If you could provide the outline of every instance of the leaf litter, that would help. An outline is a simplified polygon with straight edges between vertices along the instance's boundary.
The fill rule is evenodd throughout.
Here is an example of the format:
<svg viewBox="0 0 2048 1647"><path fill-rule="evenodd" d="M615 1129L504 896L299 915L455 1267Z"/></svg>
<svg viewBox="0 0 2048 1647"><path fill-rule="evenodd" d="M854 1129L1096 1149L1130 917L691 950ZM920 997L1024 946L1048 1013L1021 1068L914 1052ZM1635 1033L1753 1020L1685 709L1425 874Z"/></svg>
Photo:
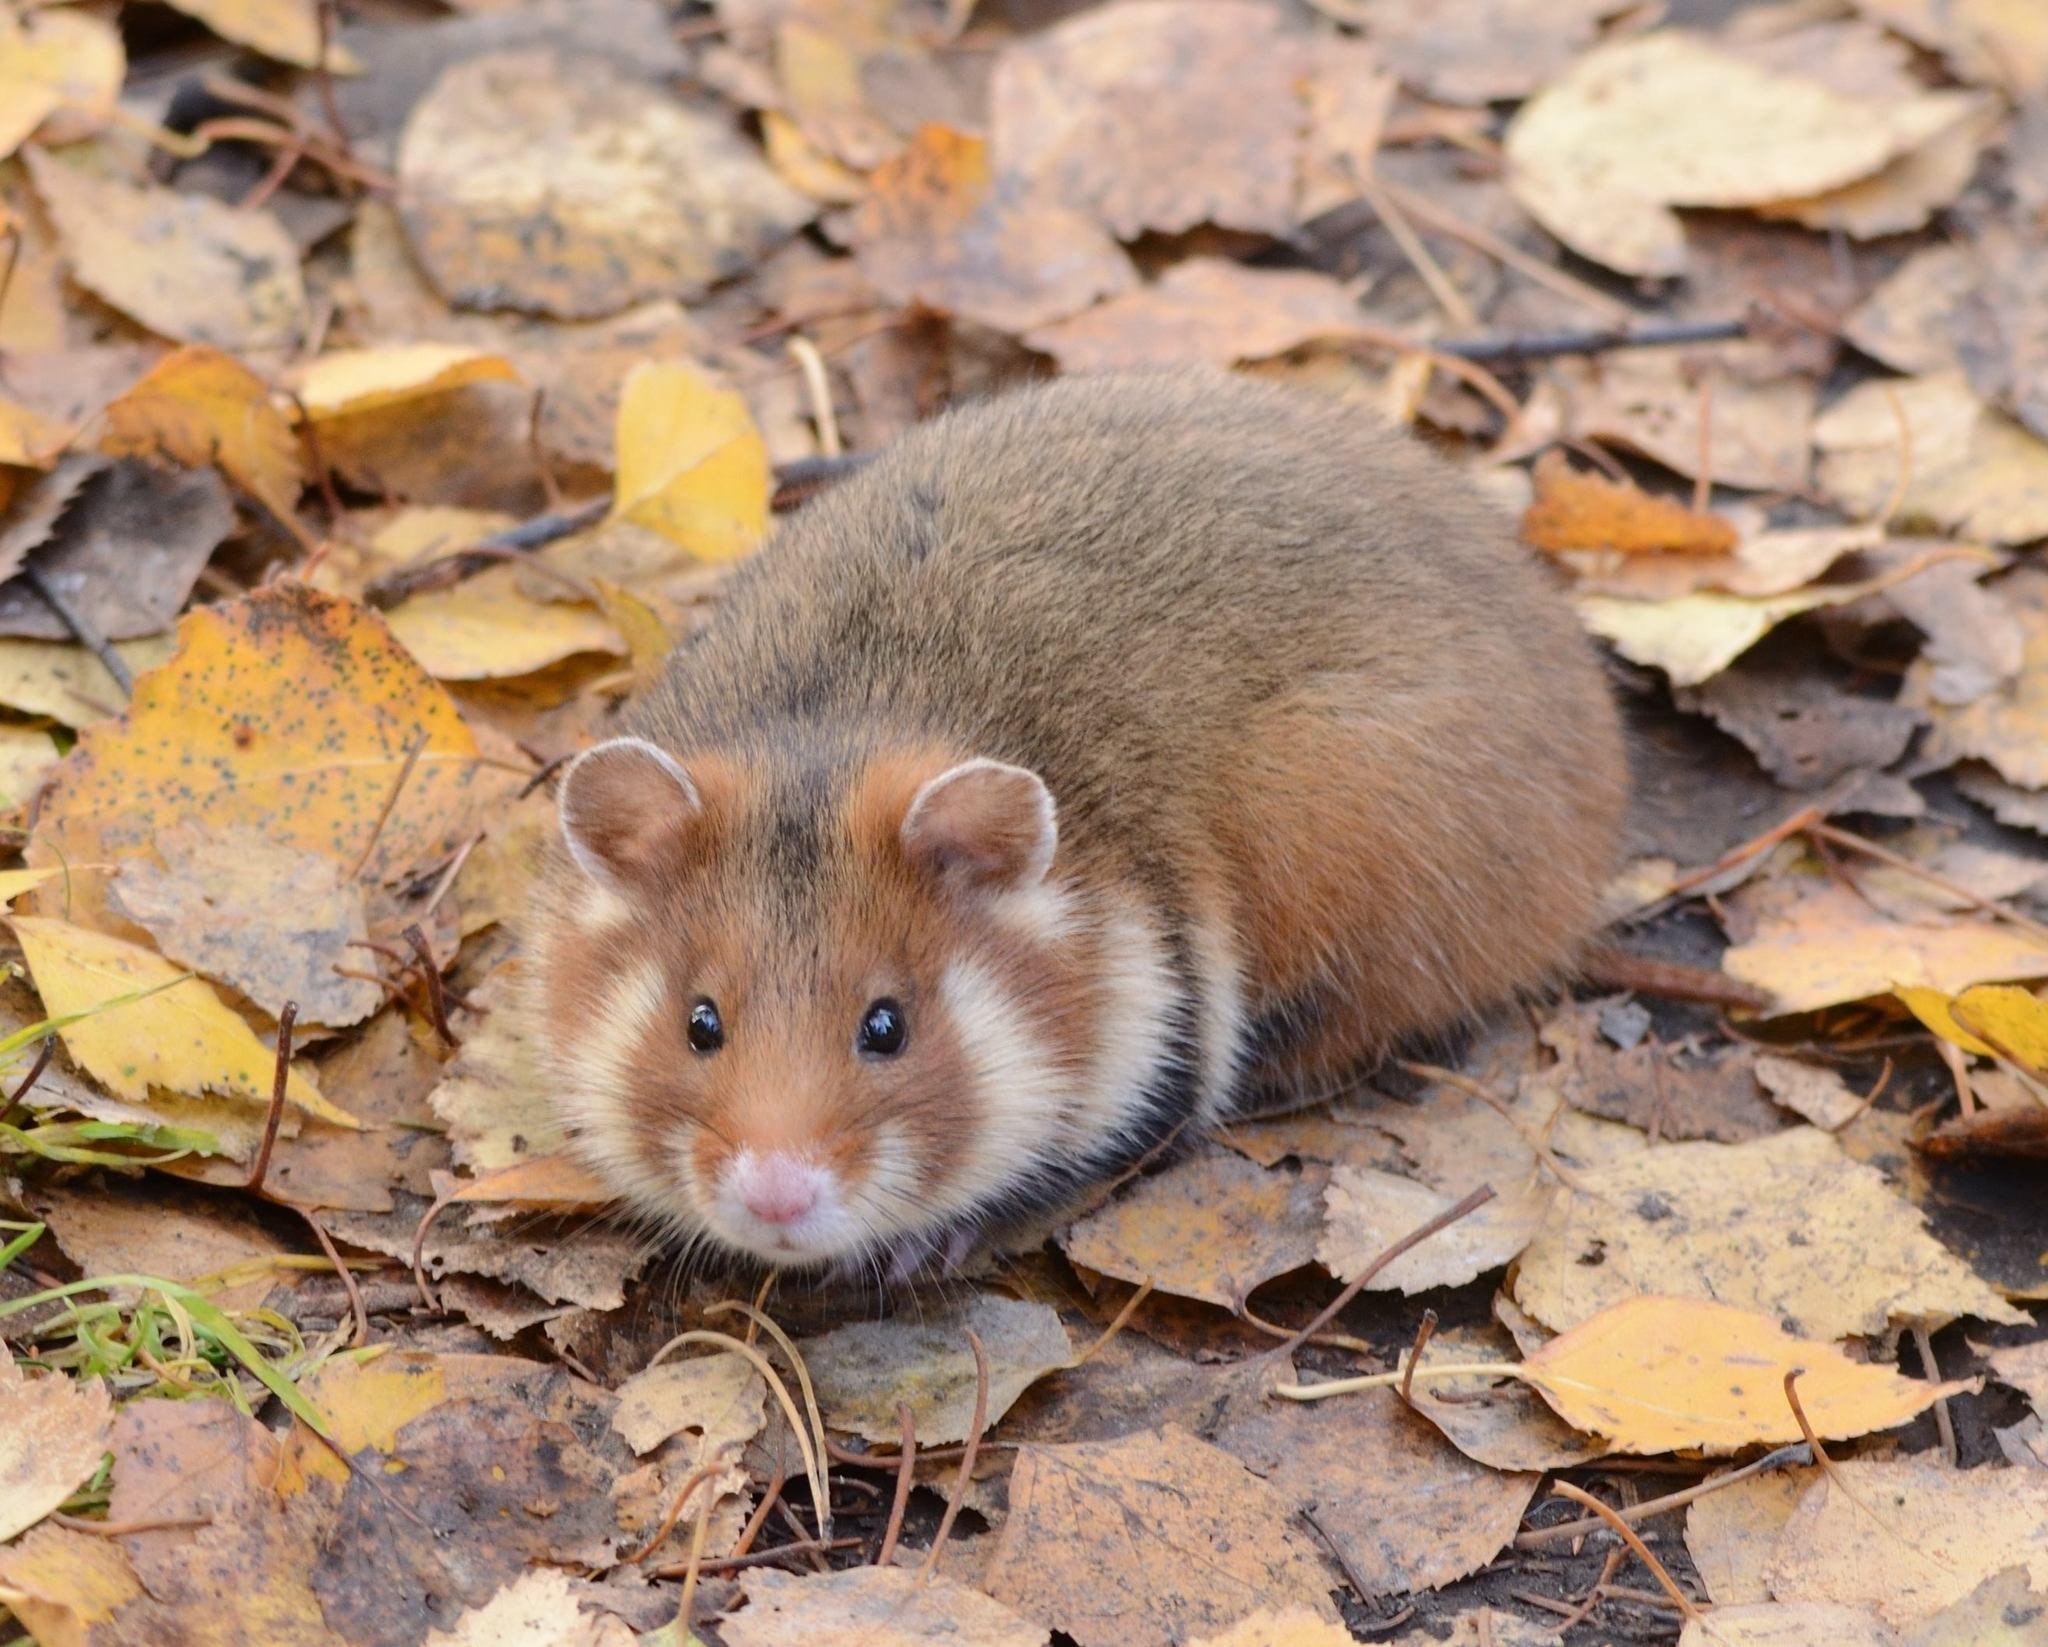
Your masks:
<svg viewBox="0 0 2048 1647"><path fill-rule="evenodd" d="M30 877L12 888L0 1064L0 1396L0 1523L0 1628L44 1640L557 1641L1196 1642L1537 1641L1985 1642L2048 1603L2023 1397L2042 1402L2044 1015L2041 541L2048 536L2038 170L2048 39L2023 7L1893 0L1670 23L1609 5L1371 0L994 7L842 0L681 7L532 0L374 26L313 0L192 0L159 40L73 6L0 7L0 758ZM1302 1113L1247 1121L1153 1166L1029 1255L888 1299L783 1286L755 1317L715 1307L730 1284L603 1218L537 1083L515 949L547 800L528 780L593 738L771 529L777 494L947 403L1034 373L1201 362L1301 380L1410 424L1495 484L1622 661L1644 777L1624 919L1587 983ZM1619 1506L1698 1617L1602 1522L1571 1532L1573 1482ZM228 101L198 128L145 129L143 80ZM1389 1248L1486 1188L1492 1196L1386 1263ZM220 76L243 48L275 65L262 87ZM1350 1282L1343 1312L1289 1343Z"/></svg>

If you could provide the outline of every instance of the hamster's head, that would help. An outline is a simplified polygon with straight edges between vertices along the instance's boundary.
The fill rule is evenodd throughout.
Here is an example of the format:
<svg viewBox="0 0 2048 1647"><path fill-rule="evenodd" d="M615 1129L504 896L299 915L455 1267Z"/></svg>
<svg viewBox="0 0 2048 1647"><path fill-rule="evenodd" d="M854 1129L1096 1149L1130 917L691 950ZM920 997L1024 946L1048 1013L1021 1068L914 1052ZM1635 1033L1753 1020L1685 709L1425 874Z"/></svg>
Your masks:
<svg viewBox="0 0 2048 1647"><path fill-rule="evenodd" d="M902 1271L941 1249L962 1250L982 1228L1028 1202L1074 1125L1069 1093L1085 1079L1087 955L1072 897L1051 877L1058 841L1053 798L1032 771L959 752L921 749L834 763L759 764L720 753L677 756L643 739L620 738L583 753L564 773L558 790L563 848L546 893L535 963L557 1099L583 1158L636 1210L681 1236L790 1266L872 1263Z"/></svg>

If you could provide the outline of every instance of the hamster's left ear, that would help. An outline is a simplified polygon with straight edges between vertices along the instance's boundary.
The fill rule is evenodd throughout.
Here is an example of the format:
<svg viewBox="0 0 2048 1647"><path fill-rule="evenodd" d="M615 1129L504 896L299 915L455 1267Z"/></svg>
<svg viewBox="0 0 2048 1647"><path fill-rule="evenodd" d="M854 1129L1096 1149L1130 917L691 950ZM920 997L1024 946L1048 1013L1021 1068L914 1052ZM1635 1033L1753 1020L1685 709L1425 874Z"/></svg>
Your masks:
<svg viewBox="0 0 2048 1647"><path fill-rule="evenodd" d="M614 884L635 881L673 854L704 817L704 802L697 783L681 762L653 743L637 737L619 737L586 750L569 764L558 783L558 808L564 842L578 865L595 879Z"/></svg>
<svg viewBox="0 0 2048 1647"><path fill-rule="evenodd" d="M921 785L910 801L900 827L900 840L912 864L955 885L984 890L1015 890L1037 884L1049 870L1058 843L1054 801L1044 782L1029 769L977 757L944 770Z"/></svg>

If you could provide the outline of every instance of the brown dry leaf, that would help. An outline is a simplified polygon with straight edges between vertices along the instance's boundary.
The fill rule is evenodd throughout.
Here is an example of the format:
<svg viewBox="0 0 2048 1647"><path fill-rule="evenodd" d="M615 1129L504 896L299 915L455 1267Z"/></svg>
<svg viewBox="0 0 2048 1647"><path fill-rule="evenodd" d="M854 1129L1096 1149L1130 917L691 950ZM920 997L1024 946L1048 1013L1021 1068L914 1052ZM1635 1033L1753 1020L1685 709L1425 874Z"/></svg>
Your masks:
<svg viewBox="0 0 2048 1647"><path fill-rule="evenodd" d="M1523 1250L1547 1211L1553 1194L1552 1186L1533 1176L1521 1183L1498 1185L1496 1197L1395 1260L1369 1282L1366 1291L1396 1291L1411 1294L1437 1287L1455 1287L1509 1264ZM1341 1280L1354 1280L1384 1250L1428 1220L1448 1210L1459 1199L1391 1172L1339 1163L1333 1167L1327 1192L1324 1226L1315 1258Z"/></svg>
<svg viewBox="0 0 2048 1647"><path fill-rule="evenodd" d="M1715 1609L1687 1621L1678 1638L1678 1647L1898 1647L1897 1637L1877 1615L1864 1609L1843 1607L1828 1603L1780 1603L1759 1600Z"/></svg>
<svg viewBox="0 0 2048 1647"><path fill-rule="evenodd" d="M1411 1409L1432 1424L1466 1456L1497 1471L1541 1472L1585 1464L1606 1454L1604 1444L1571 1428L1527 1385L1511 1377L1418 1377L1410 1388ZM1418 1366L1461 1366L1487 1362L1511 1363L1521 1359L1514 1339L1497 1324L1477 1329L1451 1329L1432 1336ZM1515 1308L1496 1296L1496 1315Z"/></svg>
<svg viewBox="0 0 2048 1647"><path fill-rule="evenodd" d="M339 1027L361 1022L382 1004L385 994L372 982L335 973L336 964L361 967L368 930L361 891L338 861L319 853L276 844L262 830L245 824L211 829L197 819L159 831L154 842L163 865L142 857L126 861L108 893L115 911L149 930L165 957L234 987L274 1017L287 1002L297 1002L301 1023Z"/></svg>
<svg viewBox="0 0 2048 1647"><path fill-rule="evenodd" d="M727 1453L735 1457L759 1433L766 1418L767 1384L748 1360L736 1354L714 1354L655 1364L620 1384L611 1423L637 1456L646 1454L686 1431L697 1432L699 1454L692 1467Z"/></svg>
<svg viewBox="0 0 2048 1647"><path fill-rule="evenodd" d="M695 298L718 280L742 272L801 227L814 212L719 117L692 108L608 59L539 50L482 54L451 66L413 110L399 149L400 209L413 248L438 288L460 307L516 309L574 319L604 316L653 297Z"/></svg>
<svg viewBox="0 0 2048 1647"><path fill-rule="evenodd" d="M1786 1523L1806 1490L1820 1474L1819 1466L1787 1468L1718 1488L1687 1507L1684 1541L1711 1599L1719 1606L1762 1603L1771 1600L1764 1573Z"/></svg>
<svg viewBox="0 0 2048 1647"><path fill-rule="evenodd" d="M1637 1295L1690 1295L1775 1319L1788 1330L1819 1340L1884 1332L1897 1321L1947 1322L1969 1314L2001 1323L2021 1319L2018 1312L1927 1233L1920 1213L1889 1187L1880 1171L1850 1159L1836 1139L1807 1126L1740 1144L1670 1143L1603 1166L1584 1190L1564 1189L1521 1260L1514 1283L1515 1301L1546 1326L1563 1332Z"/></svg>
<svg viewBox="0 0 2048 1647"><path fill-rule="evenodd" d="M1959 791L1991 812L2001 823L2048 835L2048 793L2011 784L1983 764L1966 763L1953 770L1953 779Z"/></svg>
<svg viewBox="0 0 2048 1647"><path fill-rule="evenodd" d="M1295 55L1279 9L1256 0L1138 0L1088 12L1006 48L998 58L990 87L991 147L1000 173L1025 180L1039 197L1094 217L1124 241L1151 230L1172 235L1204 224L1279 235L1293 226L1301 108L1293 81Z"/></svg>
<svg viewBox="0 0 2048 1647"><path fill-rule="evenodd" d="M1449 103L1479 105L1523 100L1559 76L1595 39L1599 24L1618 9L1614 0L1336 0L1324 8L1341 21L1360 25L1405 84L1423 96Z"/></svg>
<svg viewBox="0 0 2048 1647"><path fill-rule="evenodd" d="M506 1643L530 1643L534 1647L633 1647L638 1638L624 1620L614 1615L584 1610L567 1574L553 1568L538 1568L519 1576L483 1605L464 1613L449 1631L433 1631L426 1639L425 1647L506 1647Z"/></svg>
<svg viewBox="0 0 2048 1647"><path fill-rule="evenodd" d="M144 853L161 828L202 816L215 826L241 823L260 828L277 844L321 853L352 866L365 858L357 878L373 885L444 857L462 843L474 818L517 780L491 770L451 699L396 646L381 618L338 598L282 581L238 601L193 611L180 625L178 651L169 663L138 679L132 704L122 719L88 728L53 778L28 855L33 863L99 863ZM89 876L73 876L73 894L85 910Z"/></svg>
<svg viewBox="0 0 2048 1647"><path fill-rule="evenodd" d="M11 1539L58 1507L99 1468L111 1431L111 1408L106 1385L97 1378L72 1378L61 1372L45 1371L32 1378L16 1365L12 1355L0 1355L0 1543Z"/></svg>
<svg viewBox="0 0 2048 1647"><path fill-rule="evenodd" d="M1756 1079L1770 1094L1773 1101L1823 1130L1831 1131L1843 1125L1864 1108L1863 1101L1834 1071L1790 1058L1767 1054L1756 1057L1754 1068Z"/></svg>
<svg viewBox="0 0 2048 1647"><path fill-rule="evenodd" d="M1675 276L1685 268L1684 233L1671 207L1740 207L1822 193L1867 177L1952 125L1974 105L1967 94L1934 92L1866 97L1847 95L1816 77L1766 68L1702 35L1667 28L1595 48L1521 107L1504 140L1510 189L1540 223L1576 252L1621 272L1645 276Z"/></svg>
<svg viewBox="0 0 2048 1647"><path fill-rule="evenodd" d="M445 1126L456 1164L477 1173L486 1173L537 1157L551 1157L564 1152L565 1139L552 1088L541 1077L537 1043L549 1030L526 1005L522 961L516 956L497 967L471 995L478 1013L458 1012L453 1017L462 1048L428 1101Z"/></svg>
<svg viewBox="0 0 2048 1647"><path fill-rule="evenodd" d="M892 303L927 307L1003 331L1020 332L1076 314L1097 300L1135 287L1136 271L1114 240L1083 212L1029 193L1013 179L991 171L989 145L978 137L935 125L924 127L904 153L879 168L851 223L851 246L861 274Z"/></svg>
<svg viewBox="0 0 2048 1647"><path fill-rule="evenodd" d="M2039 1647L2044 1619L2048 1621L2048 1597L2031 1583L2028 1569L2016 1563L1981 1581L1970 1593L1929 1618L1899 1631L1899 1647Z"/></svg>
<svg viewBox="0 0 2048 1647"><path fill-rule="evenodd" d="M109 1622L121 1608L143 1595L142 1585L116 1541L55 1526L37 1527L17 1543L0 1548L0 1601L42 1647L86 1647L95 1627Z"/></svg>
<svg viewBox="0 0 2048 1647"><path fill-rule="evenodd" d="M1998 1381L2021 1391L2038 1413L2048 1414L2048 1339L2029 1345L2018 1345L1991 1351L1988 1356L1993 1375Z"/></svg>
<svg viewBox="0 0 2048 1647"><path fill-rule="evenodd" d="M1289 1527L1288 1502L1227 1453L1174 1424L1109 1441L1020 1448L1009 1484L1010 1507L983 1583L988 1594L1044 1625L1062 1630L1083 1647L1165 1647L1235 1624L1264 1606L1292 1604L1331 1620L1330 1579L1308 1540Z"/></svg>
<svg viewBox="0 0 2048 1647"><path fill-rule="evenodd" d="M518 1212L507 1222L505 1208L487 1205L480 1208L452 1206L433 1221L420 1252L430 1278L458 1272L521 1285L550 1304L569 1303L597 1312L615 1311L625 1302L625 1287L656 1254L655 1246L623 1229L580 1216L557 1226ZM405 1192L392 1193L393 1209L385 1214L337 1211L325 1219L334 1239L409 1263L414 1255L416 1235L432 1199Z"/></svg>
<svg viewBox="0 0 2048 1647"><path fill-rule="evenodd" d="M1814 230L1842 232L1864 240L1925 228L1938 212L1952 205L1973 179L1986 145L2004 119L2004 111L1993 99L1981 98L1935 135L1865 179L1828 192L1771 202L1757 208L1763 218L1792 220Z"/></svg>
<svg viewBox="0 0 2048 1647"><path fill-rule="evenodd" d="M307 309L298 250L285 228L269 212L238 210L210 197L97 176L34 148L24 154L30 176L62 239L76 282L157 334L182 342L231 349L285 348L296 345Z"/></svg>
<svg viewBox="0 0 2048 1647"><path fill-rule="evenodd" d="M455 343L421 342L338 351L316 358L292 374L290 381L300 407L316 421L350 413L361 413L480 381L517 381L519 375L511 361L489 351Z"/></svg>
<svg viewBox="0 0 2048 1647"><path fill-rule="evenodd" d="M87 12L45 9L19 16L11 9L0 12L0 159L5 159L40 129L43 142L74 141L95 132L110 115L126 75L127 61L120 34L109 21Z"/></svg>
<svg viewBox="0 0 2048 1647"><path fill-rule="evenodd" d="M746 1607L722 1620L720 1634L730 1647L928 1647L958 1641L978 1647L1045 1647L1049 1634L1006 1606L942 1574L925 1581L911 1569L866 1567L802 1577L763 1569L744 1575Z"/></svg>
<svg viewBox="0 0 2048 1647"><path fill-rule="evenodd" d="M164 0L169 4L202 22L221 37L279 61L310 70L320 63L322 33L318 0ZM325 65L334 73L349 73L361 66L339 41L329 40Z"/></svg>
<svg viewBox="0 0 2048 1647"><path fill-rule="evenodd" d="M1858 10L1919 45L1947 56L1959 77L2015 95L2048 87L2048 16L2026 0L1857 0Z"/></svg>
<svg viewBox="0 0 2048 1647"><path fill-rule="evenodd" d="M1430 1590L1479 1570L1510 1544L1540 1479L1536 1473L1499 1471L1473 1462L1406 1406L1394 1390L1376 1389L1319 1408L1260 1396L1230 1402L1213 1439L1267 1481L1276 1493L1314 1514L1316 1527L1340 1555L1347 1576L1370 1597ZM1291 1382L1286 1368L1272 1367L1267 1382ZM1386 1514L1393 1502L1403 1506L1398 1517Z"/></svg>
<svg viewBox="0 0 2048 1647"><path fill-rule="evenodd" d="M1902 525L1923 524L1991 544L2020 544L2048 535L2048 444L1980 401L1959 371L1900 380L1869 382L1857 386L1814 421L1813 438L1819 453L1818 478L1825 491L1851 513L1868 516L1886 509L1905 480L1891 517Z"/></svg>
<svg viewBox="0 0 2048 1647"><path fill-rule="evenodd" d="M1846 1461L1836 1463L1830 1477L1816 1481L1792 1514L1766 1573L1772 1594L1782 1601L1821 1601L1871 1607L1893 1626L1912 1626L1961 1601L1982 1582L2013 1565L2025 1566L2036 1601L2048 1601L2048 1471L1982 1468L1958 1472L1938 1461Z"/></svg>
<svg viewBox="0 0 2048 1647"><path fill-rule="evenodd" d="M37 1217L47 1222L63 1251L84 1275L141 1274L187 1284L205 1281L209 1300L232 1312L257 1308L291 1275L272 1265L289 1252L254 1209L177 1184L111 1181L84 1188L39 1185L29 1193ZM141 1289L123 1285L107 1289L107 1296L126 1307L141 1297ZM240 1271L241 1280L215 1280L230 1271Z"/></svg>
<svg viewBox="0 0 2048 1647"><path fill-rule="evenodd" d="M2048 1109L2028 1097L2015 1104L1985 1109L1945 1122L1918 1142L1920 1149L1932 1159L1978 1161L1998 1159L2048 1161ZM1985 1084L1980 1081L1979 1096L1984 1096Z"/></svg>
<svg viewBox="0 0 2048 1647"><path fill-rule="evenodd" d="M1791 593L1813 582L1846 556L1879 549L1887 541L1881 528L1875 525L1772 529L1755 525L1756 517L1744 507L1730 513L1742 517L1738 544L1728 555L1634 554L1620 558L1610 555L1564 554L1581 592L1645 601L1665 600L1709 590L1750 597L1766 597Z"/></svg>
<svg viewBox="0 0 2048 1647"><path fill-rule="evenodd" d="M66 442L66 432L60 424L27 405L0 396L0 465L42 469L50 467ZM6 504L8 498L0 497L0 504Z"/></svg>
<svg viewBox="0 0 2048 1647"><path fill-rule="evenodd" d="M1310 271L1254 269L1225 259L1194 257L1173 265L1153 285L1108 300L1083 313L1025 334L1025 343L1054 357L1065 372L1101 371L1199 363L1223 366L1280 355L1322 337L1341 337L1362 323L1355 290L1331 277Z"/></svg>
<svg viewBox="0 0 2048 1647"><path fill-rule="evenodd" d="M683 361L637 365L625 380L618 413L614 504L610 519L651 529L703 561L726 561L749 553L766 534L773 481L767 449L742 396L717 384L701 370Z"/></svg>
<svg viewBox="0 0 2048 1647"><path fill-rule="evenodd" d="M1248 1617L1221 1633L1203 1636L1189 1643L1189 1647L1348 1647L1354 1639L1343 1626L1329 1622L1304 1609L1288 1608L1280 1610L1263 1611Z"/></svg>
<svg viewBox="0 0 2048 1647"><path fill-rule="evenodd" d="M1575 1427L1599 1436L1620 1453L1643 1455L1696 1451L1721 1456L1755 1445L1783 1445L1805 1435L1784 1393L1784 1375L1797 1369L1799 1402L1814 1433L1824 1439L1845 1439L1901 1425L1942 1398L1973 1389L1971 1381L1938 1384L1903 1378L1895 1369L1851 1360L1832 1343L1793 1337L1771 1319L1706 1298L1645 1295L1626 1298L1544 1345L1523 1362L1531 1381L1560 1416Z"/></svg>
<svg viewBox="0 0 2048 1647"><path fill-rule="evenodd" d="M189 347L168 355L107 409L106 450L115 455L160 456L192 469L215 465L282 519L290 521L305 479L299 442L288 421L273 405L265 382L234 358L211 347Z"/></svg>
<svg viewBox="0 0 2048 1647"><path fill-rule="evenodd" d="M901 1433L897 1404L910 1408L920 1445L950 1445L966 1439L971 1427L979 1374L965 1334L972 1329L983 1340L989 1367L986 1423L994 1426L1031 1384L1069 1364L1074 1349L1056 1311L1048 1305L977 1292L956 1307L910 1319L854 1322L802 1343L827 1424L874 1442L895 1441Z"/></svg>
<svg viewBox="0 0 2048 1647"><path fill-rule="evenodd" d="M1546 1082L1578 1110L1626 1123L1660 1139L1709 1138L1734 1143L1779 1130L1784 1120L1758 1093L1752 1071L1753 1051L1745 1044L1666 1043L1647 1035L1628 1047L1617 1046L1605 1031L1605 1018L1617 1001L1564 1004L1543 1023L1539 1038L1558 1056Z"/></svg>
<svg viewBox="0 0 2048 1647"><path fill-rule="evenodd" d="M1967 756L1987 761L2004 779L2028 792L2048 788L2048 572L2026 566L1997 583L1997 594L2020 627L2022 654L2017 675L1967 703L1945 702L1936 695L1934 667L1915 661L1901 690L1901 702L1924 711L1933 721L1938 752L1951 760Z"/></svg>
<svg viewBox="0 0 2048 1647"><path fill-rule="evenodd" d="M1547 551L1606 550L1627 553L1653 552L1717 556L1733 551L1740 539L1734 525L1721 516L1699 513L1673 500L1644 492L1637 486L1573 468L1561 453L1552 451L1537 462L1533 474L1537 495L1521 518L1520 532L1524 542Z"/></svg>
<svg viewBox="0 0 2048 1647"><path fill-rule="evenodd" d="M1312 1261L1322 1220L1320 1203L1326 1175L1317 1167L1298 1174L1263 1169L1233 1153L1211 1148L1146 1178L1063 1232L1059 1245L1074 1264L1133 1283L1151 1282L1158 1290L1235 1310L1261 1284Z"/></svg>

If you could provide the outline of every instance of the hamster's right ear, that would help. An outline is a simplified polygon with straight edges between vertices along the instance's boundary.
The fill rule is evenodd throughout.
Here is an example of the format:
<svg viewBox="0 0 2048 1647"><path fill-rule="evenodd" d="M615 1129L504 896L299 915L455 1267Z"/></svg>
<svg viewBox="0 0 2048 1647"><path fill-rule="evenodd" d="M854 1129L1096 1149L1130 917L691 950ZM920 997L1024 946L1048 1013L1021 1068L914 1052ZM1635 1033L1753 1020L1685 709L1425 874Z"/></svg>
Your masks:
<svg viewBox="0 0 2048 1647"><path fill-rule="evenodd" d="M639 737L619 737L585 750L568 765L558 784L558 806L563 839L574 860L591 878L610 883L631 882L644 876L672 853L705 810L700 789L682 763L654 744Z"/></svg>

